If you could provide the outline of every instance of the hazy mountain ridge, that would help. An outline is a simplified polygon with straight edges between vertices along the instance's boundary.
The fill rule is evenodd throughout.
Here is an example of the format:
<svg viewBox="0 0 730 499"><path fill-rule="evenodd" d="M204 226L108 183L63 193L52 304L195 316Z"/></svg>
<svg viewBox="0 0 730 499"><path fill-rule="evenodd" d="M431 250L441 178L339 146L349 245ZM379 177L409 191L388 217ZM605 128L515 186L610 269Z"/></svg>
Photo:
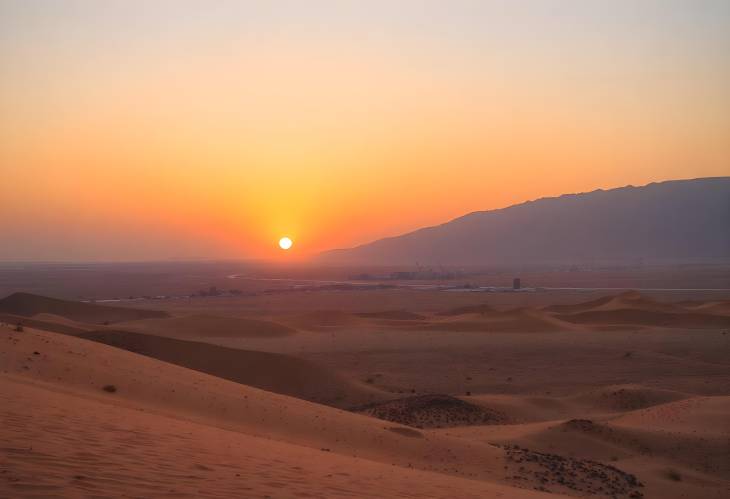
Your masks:
<svg viewBox="0 0 730 499"><path fill-rule="evenodd" d="M342 263L361 262L373 264L425 263L430 264L463 264L581 262L592 260L614 260L663 259L682 260L730 258L730 176L654 183L639 187L630 186L535 200L496 210L473 212L443 224L384 239L349 249L334 250L320 255L324 261Z"/></svg>

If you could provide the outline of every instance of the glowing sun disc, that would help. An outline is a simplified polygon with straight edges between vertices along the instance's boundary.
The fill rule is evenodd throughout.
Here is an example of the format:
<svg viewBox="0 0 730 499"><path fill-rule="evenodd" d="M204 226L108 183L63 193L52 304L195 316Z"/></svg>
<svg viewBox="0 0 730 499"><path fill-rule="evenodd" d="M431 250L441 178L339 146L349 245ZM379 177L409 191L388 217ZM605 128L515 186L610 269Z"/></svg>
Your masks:
<svg viewBox="0 0 730 499"><path fill-rule="evenodd" d="M287 250L291 248L293 243L291 239L287 237L282 237L279 241L279 247L284 250Z"/></svg>

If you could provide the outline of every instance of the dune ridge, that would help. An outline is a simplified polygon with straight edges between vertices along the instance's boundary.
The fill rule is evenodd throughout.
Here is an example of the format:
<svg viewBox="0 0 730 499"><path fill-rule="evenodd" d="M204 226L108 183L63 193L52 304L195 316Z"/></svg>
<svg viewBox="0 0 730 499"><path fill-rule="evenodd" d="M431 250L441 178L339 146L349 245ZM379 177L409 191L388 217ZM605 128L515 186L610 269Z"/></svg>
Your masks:
<svg viewBox="0 0 730 499"><path fill-rule="evenodd" d="M166 318L145 319L125 322L118 325L123 329L141 333L180 338L282 338L296 333L296 329L271 321L237 317L226 317L207 314L196 314L198 315L181 316Z"/></svg>
<svg viewBox="0 0 730 499"><path fill-rule="evenodd" d="M117 497L128 496L154 498L171 497L207 498L256 497L297 497L320 496L395 497L399 496L446 497L457 491L460 497L475 498L513 497L519 499L547 497L543 494L495 483L468 479L329 452L238 432L100 401L17 380L4 375L0 379L0 415L3 425L0 431L3 441L3 478L0 482L0 495L13 498L62 497Z"/></svg>
<svg viewBox="0 0 730 499"><path fill-rule="evenodd" d="M106 322L111 323L137 319L169 317L168 313L160 311L109 306L105 305L64 300L27 293L18 292L10 295L0 300L0 312L27 317L31 317L41 313L52 314L76 321L101 324Z"/></svg>
<svg viewBox="0 0 730 499"><path fill-rule="evenodd" d="M392 430L393 423L385 425L379 420L243 385L81 338L32 330L23 333L7 332L2 339L0 363L3 367L2 379L12 382L30 383L41 388L106 404L111 404L221 428L342 455L469 478L500 482L503 478L502 465L505 455L503 451L485 443L467 442L439 435L429 435L424 438L413 438ZM102 390L106 386L115 386L113 394ZM443 466L448 455L450 465Z"/></svg>
<svg viewBox="0 0 730 499"><path fill-rule="evenodd" d="M288 355L231 348L205 343L169 338L127 331L109 330L84 332L79 337L119 348L243 384L315 402L342 407L383 399L387 395L370 386L350 380L336 372L311 362Z"/></svg>

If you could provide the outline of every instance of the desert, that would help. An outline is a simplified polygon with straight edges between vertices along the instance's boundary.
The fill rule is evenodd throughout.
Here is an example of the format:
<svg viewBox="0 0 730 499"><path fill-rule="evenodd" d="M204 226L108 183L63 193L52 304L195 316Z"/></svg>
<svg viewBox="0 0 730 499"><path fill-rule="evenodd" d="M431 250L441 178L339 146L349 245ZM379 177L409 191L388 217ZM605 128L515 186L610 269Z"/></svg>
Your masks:
<svg viewBox="0 0 730 499"><path fill-rule="evenodd" d="M2 341L3 494L9 497L65 496L314 497L537 497L545 495L615 497L725 497L730 489L730 371L730 291L550 291L519 293L458 293L407 288L337 291L322 289L232 296L139 300L98 304L16 293L0 300Z"/></svg>
<svg viewBox="0 0 730 499"><path fill-rule="evenodd" d="M464 498L730 499L730 0L0 0L0 499L133 499Z"/></svg>

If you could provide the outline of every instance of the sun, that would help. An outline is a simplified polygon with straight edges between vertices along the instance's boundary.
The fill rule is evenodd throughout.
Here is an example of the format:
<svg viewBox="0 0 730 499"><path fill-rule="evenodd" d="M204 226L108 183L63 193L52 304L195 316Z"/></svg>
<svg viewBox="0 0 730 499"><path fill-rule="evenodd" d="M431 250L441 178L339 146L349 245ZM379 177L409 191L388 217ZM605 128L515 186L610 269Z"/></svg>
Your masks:
<svg viewBox="0 0 730 499"><path fill-rule="evenodd" d="M292 247L293 243L293 241L288 237L282 237L279 241L279 247L284 250L288 250Z"/></svg>

